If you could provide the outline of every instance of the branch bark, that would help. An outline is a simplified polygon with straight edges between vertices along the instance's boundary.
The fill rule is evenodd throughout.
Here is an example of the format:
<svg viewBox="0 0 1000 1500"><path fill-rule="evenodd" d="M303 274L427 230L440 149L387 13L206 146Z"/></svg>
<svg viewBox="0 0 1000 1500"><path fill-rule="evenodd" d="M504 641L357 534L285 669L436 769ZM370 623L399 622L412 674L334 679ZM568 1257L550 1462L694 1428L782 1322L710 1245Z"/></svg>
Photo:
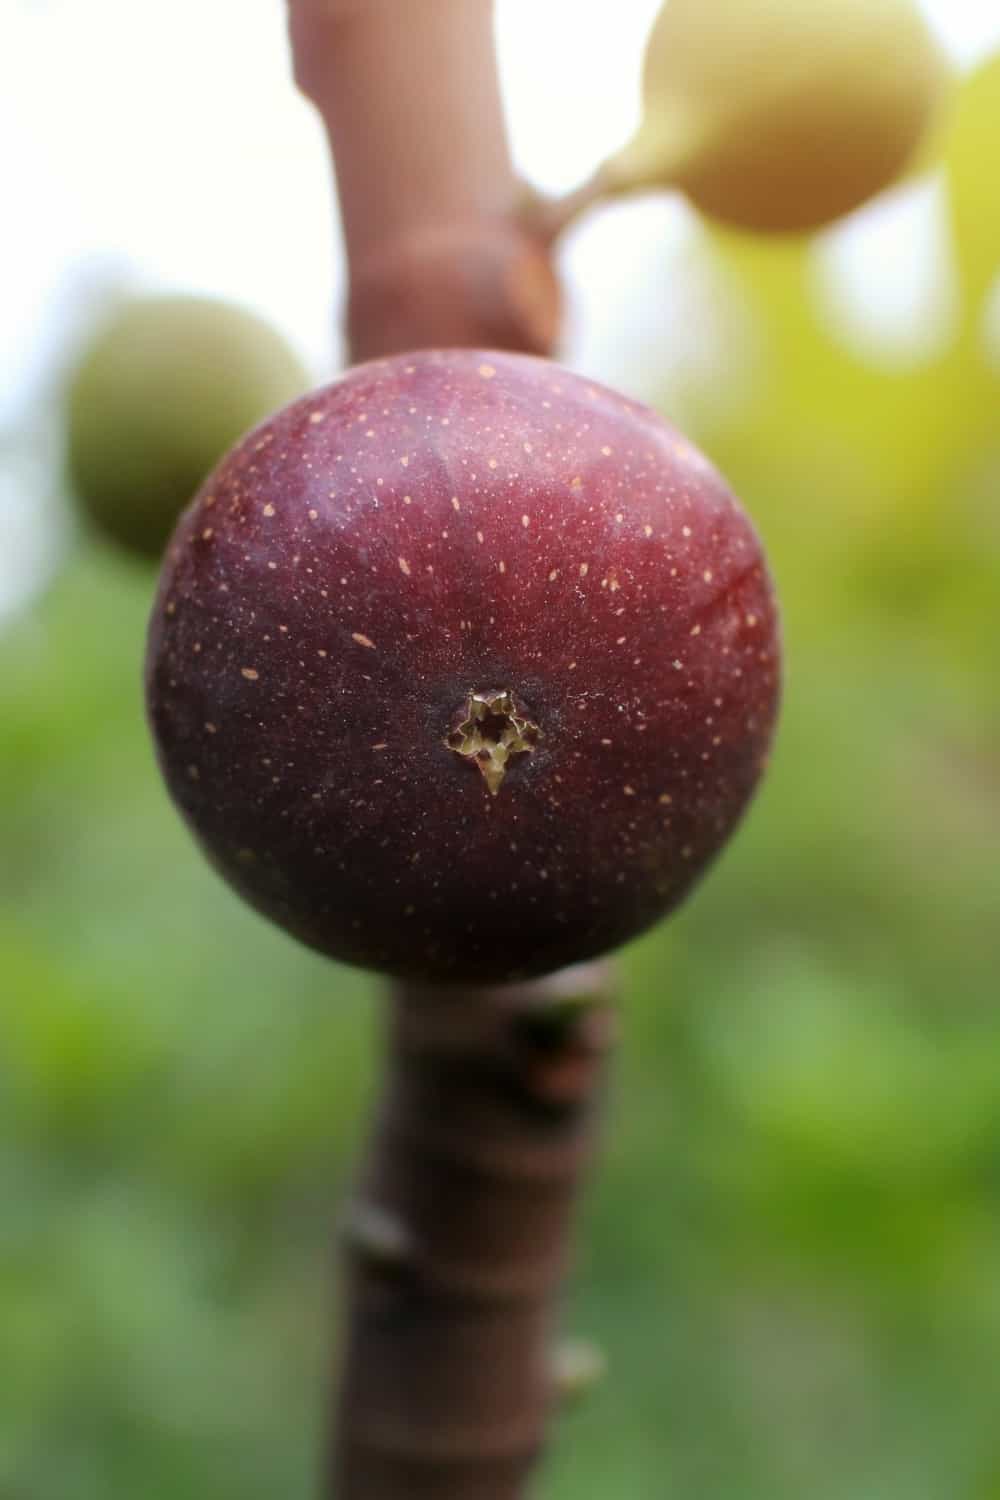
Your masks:
<svg viewBox="0 0 1000 1500"><path fill-rule="evenodd" d="M516 221L521 189L511 163L499 90L494 49L492 0L290 0L290 29L297 82L321 113L335 164L350 282L346 320L352 359L359 360L418 347L483 346L551 355L559 330L561 293L546 244Z"/></svg>
<svg viewBox="0 0 1000 1500"><path fill-rule="evenodd" d="M392 994L388 1074L367 1160L345 1224L347 1324L327 1472L327 1493L339 1500L518 1500L540 1449L553 1401L552 1330L555 1294L564 1273L576 1185L592 1153L596 1108L613 1030L608 966L587 965L514 990L398 987ZM336 170L349 272L347 327L353 360L430 346L487 347L550 355L560 330L560 290L550 256L552 217L533 224L511 163L497 79L491 0L288 0L296 80L322 114Z"/></svg>
<svg viewBox="0 0 1000 1500"><path fill-rule="evenodd" d="M329 1475L330 1495L357 1500L516 1500L539 1453L553 1400L553 1298L566 1269L568 1233L577 1184L592 1155L600 1084L613 1034L607 965L588 965L513 991L399 988L393 996L389 1071L369 1157L345 1226L349 1317Z"/></svg>

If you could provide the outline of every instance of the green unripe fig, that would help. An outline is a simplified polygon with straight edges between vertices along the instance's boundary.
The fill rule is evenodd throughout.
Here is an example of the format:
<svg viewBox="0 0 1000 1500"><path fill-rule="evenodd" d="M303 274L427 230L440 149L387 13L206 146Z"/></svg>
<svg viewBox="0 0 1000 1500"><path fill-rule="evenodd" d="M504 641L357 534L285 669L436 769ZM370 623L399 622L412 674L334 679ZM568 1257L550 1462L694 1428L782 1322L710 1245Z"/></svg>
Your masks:
<svg viewBox="0 0 1000 1500"><path fill-rule="evenodd" d="M241 307L197 296L165 296L130 300L118 308L96 334L70 378L67 404L69 480L82 509L101 532L129 551L158 558L180 514L212 467L245 431L307 389L310 377L282 337L265 322Z"/></svg>
<svg viewBox="0 0 1000 1500"><path fill-rule="evenodd" d="M602 175L613 192L677 186L706 214L753 231L794 232L817 228L854 209L892 183L905 168L926 131L948 73L943 56L913 0L666 0L648 40L643 77L644 114L637 135L607 164Z"/></svg>

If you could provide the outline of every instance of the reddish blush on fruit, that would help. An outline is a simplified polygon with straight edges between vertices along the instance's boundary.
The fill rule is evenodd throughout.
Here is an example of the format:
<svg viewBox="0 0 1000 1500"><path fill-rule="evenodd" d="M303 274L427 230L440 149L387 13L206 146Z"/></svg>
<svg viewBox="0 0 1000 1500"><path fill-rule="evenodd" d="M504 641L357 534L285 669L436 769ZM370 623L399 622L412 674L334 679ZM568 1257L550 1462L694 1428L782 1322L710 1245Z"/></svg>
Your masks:
<svg viewBox="0 0 1000 1500"><path fill-rule="evenodd" d="M169 547L151 623L147 667L148 712L169 791L215 866L250 903L303 941L338 959L414 979L499 984L551 971L617 947L676 906L727 839L747 805L767 757L779 697L780 655L775 599L757 534L717 472L682 436L647 408L539 358L488 352L445 350L374 361L287 407L253 432L221 462L183 517Z"/></svg>

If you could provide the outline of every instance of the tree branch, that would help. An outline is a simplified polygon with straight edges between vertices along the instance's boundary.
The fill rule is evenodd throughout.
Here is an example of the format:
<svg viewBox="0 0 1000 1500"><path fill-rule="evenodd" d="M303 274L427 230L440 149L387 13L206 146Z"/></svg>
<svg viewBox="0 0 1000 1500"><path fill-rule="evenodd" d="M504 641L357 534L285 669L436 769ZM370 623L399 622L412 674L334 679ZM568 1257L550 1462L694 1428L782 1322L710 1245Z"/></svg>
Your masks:
<svg viewBox="0 0 1000 1500"><path fill-rule="evenodd" d="M613 1032L608 966L594 963L515 990L397 989L393 999L389 1073L368 1161L345 1226L350 1308L329 1493L352 1500L516 1500L538 1453L553 1398L552 1342L553 1296L565 1271L569 1225L578 1179L590 1160L595 1132L595 1105Z"/></svg>
<svg viewBox="0 0 1000 1500"><path fill-rule="evenodd" d="M417 347L481 346L551 354L558 333L561 295L546 246L516 221L520 189L509 154L495 63L492 0L290 0L290 24L296 79L322 115L335 165L350 279L347 326L354 361Z"/></svg>
<svg viewBox="0 0 1000 1500"><path fill-rule="evenodd" d="M575 1188L592 1152L596 1107L612 1032L608 967L590 964L513 990L397 987L392 997L389 1069L367 1162L345 1223L347 1322L326 1491L339 1500L518 1500L542 1443L555 1388L551 1348L554 1294L564 1273ZM560 296L546 233L527 216L507 144L494 55L492 0L288 0L296 79L323 116L336 169L349 271L348 336L353 360L422 347L479 346L550 355L559 332Z"/></svg>

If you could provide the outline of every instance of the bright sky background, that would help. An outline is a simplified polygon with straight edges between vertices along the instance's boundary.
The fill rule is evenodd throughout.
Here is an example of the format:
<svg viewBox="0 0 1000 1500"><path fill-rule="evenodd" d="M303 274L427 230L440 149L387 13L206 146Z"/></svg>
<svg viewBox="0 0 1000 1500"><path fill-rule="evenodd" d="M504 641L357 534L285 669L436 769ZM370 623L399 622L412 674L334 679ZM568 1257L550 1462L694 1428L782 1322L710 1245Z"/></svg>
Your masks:
<svg viewBox="0 0 1000 1500"><path fill-rule="evenodd" d="M0 140L0 201L5 207L0 308L0 617L23 594L51 548L43 476L51 461L52 433L39 413L79 319L87 288L187 289L219 294L257 307L286 331L322 377L336 370L335 319L344 281L324 144L316 118L290 84L282 0L0 0ZM524 173L549 191L570 187L629 134L637 118L639 65L645 35L660 0L615 0L614 6L570 0L497 0L501 61L515 155ZM601 378L639 390L668 347L678 356L697 359L690 329L705 341L706 325L689 312L705 293L690 272L674 275L691 220L677 201L648 200L594 215L569 237L564 252L572 305L566 360ZM935 199L926 187L838 229L824 252L823 282L846 333L892 345L934 335L934 319L913 317L934 266ZM923 0L925 9L956 59L966 65L1000 42L1000 6L993 0ZM914 235L931 248L921 261L913 256Z"/></svg>

